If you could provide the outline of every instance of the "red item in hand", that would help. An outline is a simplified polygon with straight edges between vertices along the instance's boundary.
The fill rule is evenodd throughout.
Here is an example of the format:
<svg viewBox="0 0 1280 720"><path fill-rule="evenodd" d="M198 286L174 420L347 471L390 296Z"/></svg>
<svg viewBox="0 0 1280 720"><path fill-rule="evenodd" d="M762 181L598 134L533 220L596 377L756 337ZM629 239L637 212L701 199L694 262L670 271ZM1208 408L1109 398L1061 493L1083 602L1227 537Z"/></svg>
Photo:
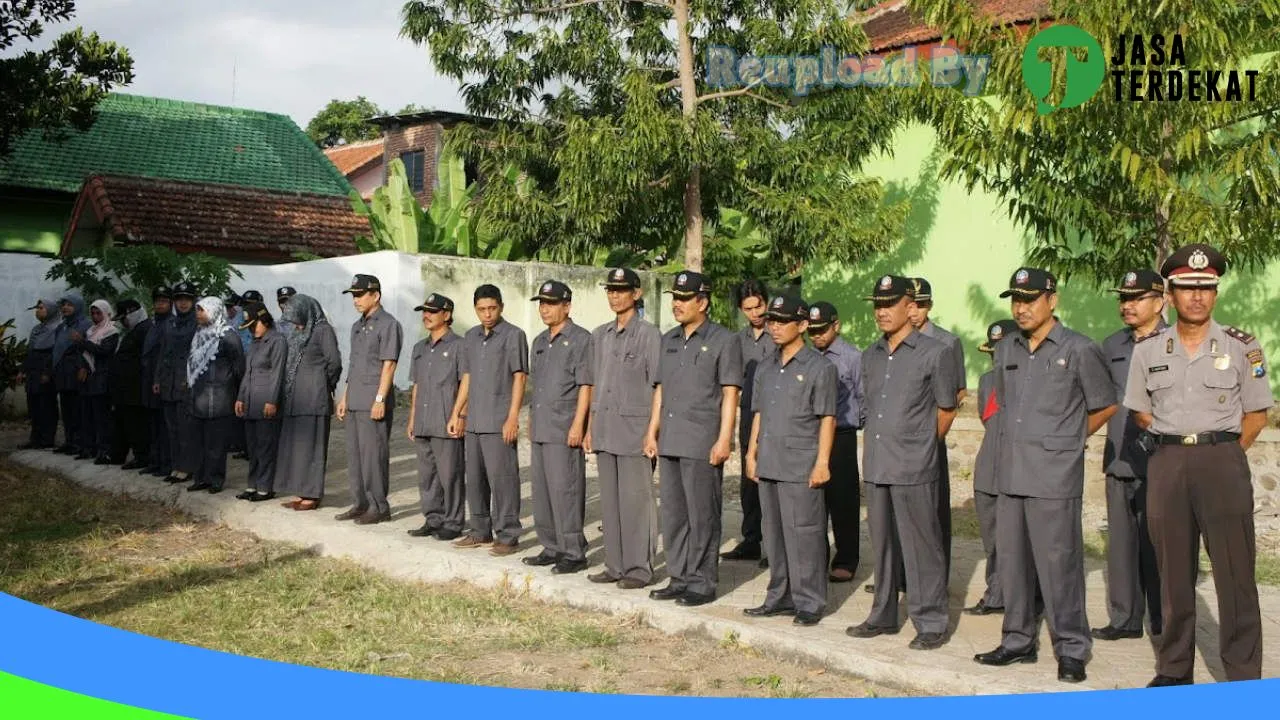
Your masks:
<svg viewBox="0 0 1280 720"><path fill-rule="evenodd" d="M989 397L987 402L981 413L981 419L984 424L997 412L999 408L994 391Z"/></svg>

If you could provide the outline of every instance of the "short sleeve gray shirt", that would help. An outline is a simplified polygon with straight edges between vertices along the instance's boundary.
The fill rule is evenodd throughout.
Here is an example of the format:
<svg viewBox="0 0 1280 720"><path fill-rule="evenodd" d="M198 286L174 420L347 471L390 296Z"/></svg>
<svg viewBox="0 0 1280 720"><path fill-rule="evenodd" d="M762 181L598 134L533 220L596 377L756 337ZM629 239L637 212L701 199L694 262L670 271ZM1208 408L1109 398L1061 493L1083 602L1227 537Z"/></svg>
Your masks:
<svg viewBox="0 0 1280 720"><path fill-rule="evenodd" d="M867 421L864 433L864 478L868 483L906 485L923 484L937 480L939 458L937 428L938 409L953 409L956 404L954 365L944 344L913 330L893 351L883 336L863 352L863 375L866 389Z"/></svg>
<svg viewBox="0 0 1280 720"><path fill-rule="evenodd" d="M375 311L356 320L351 329L347 386L347 404L349 409L356 412L368 412L372 407L380 384L383 361L397 361L402 349L403 331L399 322L380 306ZM395 398L393 383L383 401L388 406L394 406Z"/></svg>
<svg viewBox="0 0 1280 720"><path fill-rule="evenodd" d="M565 444L575 415L580 387L593 385L591 334L585 329L568 320L553 339L548 328L538 335L531 346L530 379L532 390L530 413L530 437L532 442Z"/></svg>
<svg viewBox="0 0 1280 720"><path fill-rule="evenodd" d="M813 348L804 347L784 364L779 349L760 364L755 372L752 415L759 414L760 427L758 438L757 472L760 478L784 482L807 483L817 458L819 431L822 418L834 416L836 411L836 367Z"/></svg>
<svg viewBox="0 0 1280 720"><path fill-rule="evenodd" d="M638 315L631 318L625 327L619 328L616 320L601 325L593 333L593 378L595 382L592 398L591 438L593 450L621 456L642 456L644 436L650 419L654 389L657 379L663 336L656 326L643 320Z"/></svg>
<svg viewBox="0 0 1280 720"><path fill-rule="evenodd" d="M679 326L665 334L663 338L658 380L662 394L659 440L659 453L663 456L706 459L719 435L723 387L740 387L743 380L743 367L740 341L734 333L709 320L705 320L686 340L684 327Z"/></svg>
<svg viewBox="0 0 1280 720"><path fill-rule="evenodd" d="M468 432L479 434L500 433L511 405L515 374L528 372L528 346L524 330L501 319L488 334L480 324L471 328L464 337L463 360L463 373L470 376L466 426Z"/></svg>

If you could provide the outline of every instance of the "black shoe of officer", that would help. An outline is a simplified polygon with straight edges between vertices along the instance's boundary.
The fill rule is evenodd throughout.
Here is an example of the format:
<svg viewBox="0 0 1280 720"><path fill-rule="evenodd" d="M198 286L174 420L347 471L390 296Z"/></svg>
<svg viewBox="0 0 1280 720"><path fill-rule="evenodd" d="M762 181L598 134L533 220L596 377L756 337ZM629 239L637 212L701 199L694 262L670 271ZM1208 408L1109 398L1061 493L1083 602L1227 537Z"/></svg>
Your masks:
<svg viewBox="0 0 1280 720"><path fill-rule="evenodd" d="M425 523L421 526L410 530L406 533L413 537L428 537L434 535L436 528L432 527L429 523Z"/></svg>
<svg viewBox="0 0 1280 720"><path fill-rule="evenodd" d="M1074 658L1064 657L1059 660L1058 665L1058 679L1063 682L1074 683L1084 682L1088 678L1085 669L1085 664L1081 661Z"/></svg>
<svg viewBox="0 0 1280 720"><path fill-rule="evenodd" d="M761 557L761 548L759 543L750 543L745 541L740 543L730 551L721 553L721 558L725 560L759 560Z"/></svg>
<svg viewBox="0 0 1280 720"><path fill-rule="evenodd" d="M975 655L974 660L981 664L993 666L1006 666L1017 663L1034 663L1038 661L1037 647L1033 644L1023 651L1013 651L1006 648L1002 645L992 651Z"/></svg>
<svg viewBox="0 0 1280 720"><path fill-rule="evenodd" d="M1113 641L1123 639L1134 639L1141 638L1143 633L1142 630L1130 630L1109 626L1099 628L1095 628L1091 630L1091 634L1092 638L1106 641Z"/></svg>
<svg viewBox="0 0 1280 720"><path fill-rule="evenodd" d="M1160 687L1169 687L1195 684L1191 677L1183 678L1174 678L1169 676L1157 675L1145 686L1149 688Z"/></svg>
<svg viewBox="0 0 1280 720"><path fill-rule="evenodd" d="M684 596L687 591L683 588L678 588L668 584L666 587L650 591L649 595L650 599L659 600L674 600Z"/></svg>
<svg viewBox="0 0 1280 720"><path fill-rule="evenodd" d="M999 607L987 605L984 600L979 600L977 604L963 610L965 614L977 616L983 616L991 614L1004 613L1004 607Z"/></svg>

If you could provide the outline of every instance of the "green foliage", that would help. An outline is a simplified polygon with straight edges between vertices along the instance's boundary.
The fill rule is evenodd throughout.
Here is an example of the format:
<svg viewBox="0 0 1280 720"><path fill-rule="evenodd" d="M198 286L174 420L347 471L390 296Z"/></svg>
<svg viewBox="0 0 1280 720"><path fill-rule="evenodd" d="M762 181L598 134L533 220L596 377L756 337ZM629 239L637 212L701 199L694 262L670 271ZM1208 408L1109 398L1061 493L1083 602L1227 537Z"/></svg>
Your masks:
<svg viewBox="0 0 1280 720"><path fill-rule="evenodd" d="M9 389L16 387L16 381L26 356L28 342L24 339L18 338L14 332L15 320L11 318L0 325L0 394Z"/></svg>
<svg viewBox="0 0 1280 720"><path fill-rule="evenodd" d="M130 84L133 79L133 62L125 49L78 27L59 36L47 49L10 52L18 42L33 43L43 35L45 24L69 21L76 10L74 0L22 0L0 4L0 84L0 159L9 154L16 139L30 130L41 129L46 138L53 140L65 137L70 129L87 130L96 118L95 107L112 88Z"/></svg>
<svg viewBox="0 0 1280 720"><path fill-rule="evenodd" d="M61 281L83 293L87 302L102 298L113 300L131 297L148 306L151 289L160 285L172 285L183 280L193 282L201 294L226 297L230 290L231 276L244 277L227 260L202 253L180 254L168 248L154 245L115 245L84 255L60 258L46 273L45 280Z"/></svg>
<svg viewBox="0 0 1280 720"><path fill-rule="evenodd" d="M310 120L305 129L307 134L318 146L325 147L338 144L342 141L347 143L375 139L380 136L380 130L367 122L370 118L385 115L385 111L364 96L360 96L353 100L343 100L333 99Z"/></svg>
<svg viewBox="0 0 1280 720"><path fill-rule="evenodd" d="M950 156L943 165L943 176L995 194L1030 235L1030 261L1098 284L1113 283L1128 268L1156 265L1180 244L1203 240L1225 249L1235 266L1255 266L1280 253L1280 97L1272 80L1280 70L1280 0L1212 4L1193 0L1167 0L1052 2L1051 13L1097 37L1109 62L1119 35L1165 33L1167 43L1175 31L1183 35L1187 69L1262 69L1256 102L1116 102L1110 74L1096 95L1082 106L1038 116L1036 102L1021 80L1021 55L1030 38L1013 29L992 30L991 20L976 15L972 4L958 0L913 0L913 7L972 52L994 57L985 99L966 100L939 93L921 93L919 111L933 123ZM1056 59L1053 97L1061 97L1066 77L1062 50L1043 49L1041 60ZM1140 69L1158 71L1181 69L1167 64Z"/></svg>

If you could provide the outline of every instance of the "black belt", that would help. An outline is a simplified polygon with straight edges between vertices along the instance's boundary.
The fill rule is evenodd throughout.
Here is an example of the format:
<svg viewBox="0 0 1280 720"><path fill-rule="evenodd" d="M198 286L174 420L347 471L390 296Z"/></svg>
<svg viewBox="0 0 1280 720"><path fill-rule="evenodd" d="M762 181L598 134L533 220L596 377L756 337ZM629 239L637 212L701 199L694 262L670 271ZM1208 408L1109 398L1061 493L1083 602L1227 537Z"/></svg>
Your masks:
<svg viewBox="0 0 1280 720"><path fill-rule="evenodd" d="M1213 444L1235 442L1239 440L1241 434L1232 432L1212 431L1186 435L1153 435L1158 445L1184 445L1188 446L1199 445L1215 445Z"/></svg>

